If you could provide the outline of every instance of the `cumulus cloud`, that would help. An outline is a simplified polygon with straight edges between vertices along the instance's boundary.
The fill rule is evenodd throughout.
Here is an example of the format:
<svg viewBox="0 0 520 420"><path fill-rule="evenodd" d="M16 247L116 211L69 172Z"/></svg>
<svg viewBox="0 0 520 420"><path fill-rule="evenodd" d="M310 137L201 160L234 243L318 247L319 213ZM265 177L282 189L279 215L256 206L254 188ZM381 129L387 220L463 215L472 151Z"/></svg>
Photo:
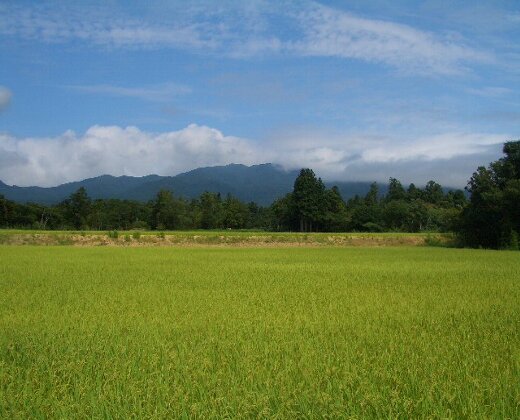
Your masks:
<svg viewBox="0 0 520 420"><path fill-rule="evenodd" d="M509 137L502 135L478 133L450 133L403 142L391 137L341 136L320 135L316 132L306 136L288 134L260 142L226 135L214 128L192 124L180 130L161 133L150 133L134 127L93 126L80 136L70 131L56 137L46 138L18 138L6 134L0 135L0 179L9 184L50 186L104 174L140 176L150 174L173 175L199 167L234 163L253 164L269 162L280 164L288 169L310 167L323 177L330 180L386 180L391 176L401 177L406 182L423 183L430 179L462 187L475 168L497 158L500 154L500 145Z"/></svg>
<svg viewBox="0 0 520 420"><path fill-rule="evenodd" d="M60 136L51 138L17 138L6 135L0 135L0 156L9 156L8 162L0 162L0 178L5 182L20 185L35 185L49 186L103 174L139 176L149 174L171 175L201 166L228 164L234 162L252 163L256 161L256 150L251 142L233 136L225 136L218 130L203 126L190 125L182 130L156 134L142 131L135 127L93 126L80 136L71 131L67 132Z"/></svg>
<svg viewBox="0 0 520 420"><path fill-rule="evenodd" d="M10 90L5 87L1 86L0 87L0 112L6 108L9 104L11 100L12 95Z"/></svg>
<svg viewBox="0 0 520 420"><path fill-rule="evenodd" d="M87 8L80 9L65 5L59 8L46 4L24 7L9 5L0 8L0 35L18 37L45 42L66 42L75 40L106 48L157 49L175 49L238 58L255 56L287 54L299 56L334 57L380 63L411 73L445 75L463 73L469 64L489 61L493 58L488 54L466 45L457 36L448 38L403 24L359 17L353 14L312 1L290 2L261 1L250 4L216 5L214 1L203 7L187 6L169 13L166 7L163 16L150 19L145 15L137 18L103 8L95 12Z"/></svg>

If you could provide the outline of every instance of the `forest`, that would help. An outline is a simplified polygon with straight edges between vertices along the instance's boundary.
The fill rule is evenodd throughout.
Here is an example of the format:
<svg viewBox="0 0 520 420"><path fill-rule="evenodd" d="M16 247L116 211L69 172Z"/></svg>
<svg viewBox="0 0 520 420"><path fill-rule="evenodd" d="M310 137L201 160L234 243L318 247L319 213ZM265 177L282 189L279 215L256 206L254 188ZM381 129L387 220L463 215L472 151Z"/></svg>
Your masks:
<svg viewBox="0 0 520 420"><path fill-rule="evenodd" d="M20 204L0 197L0 227L11 228L96 230L127 229L178 230L195 229L261 229L279 231L368 231L379 232L387 230L413 232L425 230L442 231L450 230L455 219L460 213L466 202L465 194L461 190L444 193L440 185L432 181L423 189L411 185L406 191L398 180L391 179L388 195L380 196L375 182L365 197L357 196L345 202L336 188L327 189L311 169L302 169L296 181L294 190L268 207L261 207L253 202L245 203L230 195L223 197L218 193L206 192L196 199L187 200L167 190L161 190L154 199L146 203L137 201L113 199L90 199L85 188L80 188L67 199L55 206L46 206L34 203Z"/></svg>

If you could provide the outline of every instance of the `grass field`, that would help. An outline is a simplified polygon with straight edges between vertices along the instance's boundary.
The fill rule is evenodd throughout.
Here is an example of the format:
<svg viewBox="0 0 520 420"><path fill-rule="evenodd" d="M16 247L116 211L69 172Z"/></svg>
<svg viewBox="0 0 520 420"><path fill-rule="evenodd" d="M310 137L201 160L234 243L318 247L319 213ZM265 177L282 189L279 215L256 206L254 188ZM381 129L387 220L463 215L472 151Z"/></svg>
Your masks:
<svg viewBox="0 0 520 420"><path fill-rule="evenodd" d="M82 418L275 417L494 418L520 418L520 253L419 247L355 248L165 248L0 246L0 418Z"/></svg>

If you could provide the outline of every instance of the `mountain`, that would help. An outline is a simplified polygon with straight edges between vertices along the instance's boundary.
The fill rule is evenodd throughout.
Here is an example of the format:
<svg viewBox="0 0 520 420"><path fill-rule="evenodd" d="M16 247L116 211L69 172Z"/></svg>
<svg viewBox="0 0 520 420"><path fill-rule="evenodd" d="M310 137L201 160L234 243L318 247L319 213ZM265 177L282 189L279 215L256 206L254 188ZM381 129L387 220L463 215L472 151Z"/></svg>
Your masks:
<svg viewBox="0 0 520 420"><path fill-rule="evenodd" d="M44 204L55 204L65 199L80 187L84 187L91 198L113 198L146 201L153 199L159 190L166 189L173 191L175 195L187 198L195 198L205 191L219 192L224 196L229 193L245 202L253 201L262 205L268 205L292 190L294 181L300 171L286 171L278 166L268 163L259 165L248 166L237 164L222 166L200 168L174 176L149 175L142 177L121 176L117 177L105 175L80 181L63 184L55 187L27 187L9 186L0 181L0 194L11 200L19 202L32 202ZM345 200L357 194L362 195L366 194L370 186L370 182L326 182L327 187L337 185ZM386 192L386 185L379 185L382 193Z"/></svg>
<svg viewBox="0 0 520 420"><path fill-rule="evenodd" d="M54 204L63 200L75 191L81 187L85 187L89 195L93 198L127 198L125 193L128 189L137 187L142 184L159 180L162 177L155 175L151 175L143 177L134 177L124 176L116 177L108 175L101 176L64 184L54 187L39 187L35 186L27 187L9 186L0 181L0 194L11 200L19 202L32 202L44 204Z"/></svg>

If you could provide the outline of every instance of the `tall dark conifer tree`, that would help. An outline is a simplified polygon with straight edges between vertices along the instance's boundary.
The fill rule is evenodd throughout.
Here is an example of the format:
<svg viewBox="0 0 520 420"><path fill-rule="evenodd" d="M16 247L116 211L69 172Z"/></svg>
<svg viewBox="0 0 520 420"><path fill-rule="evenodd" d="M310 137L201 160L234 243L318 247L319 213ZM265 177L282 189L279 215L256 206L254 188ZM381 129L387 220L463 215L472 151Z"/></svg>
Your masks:
<svg viewBox="0 0 520 420"><path fill-rule="evenodd" d="M321 179L317 177L311 169L302 169L294 184L294 188L292 196L295 212L299 222L299 230L303 232L308 232L317 230L326 211L325 188L324 184Z"/></svg>

